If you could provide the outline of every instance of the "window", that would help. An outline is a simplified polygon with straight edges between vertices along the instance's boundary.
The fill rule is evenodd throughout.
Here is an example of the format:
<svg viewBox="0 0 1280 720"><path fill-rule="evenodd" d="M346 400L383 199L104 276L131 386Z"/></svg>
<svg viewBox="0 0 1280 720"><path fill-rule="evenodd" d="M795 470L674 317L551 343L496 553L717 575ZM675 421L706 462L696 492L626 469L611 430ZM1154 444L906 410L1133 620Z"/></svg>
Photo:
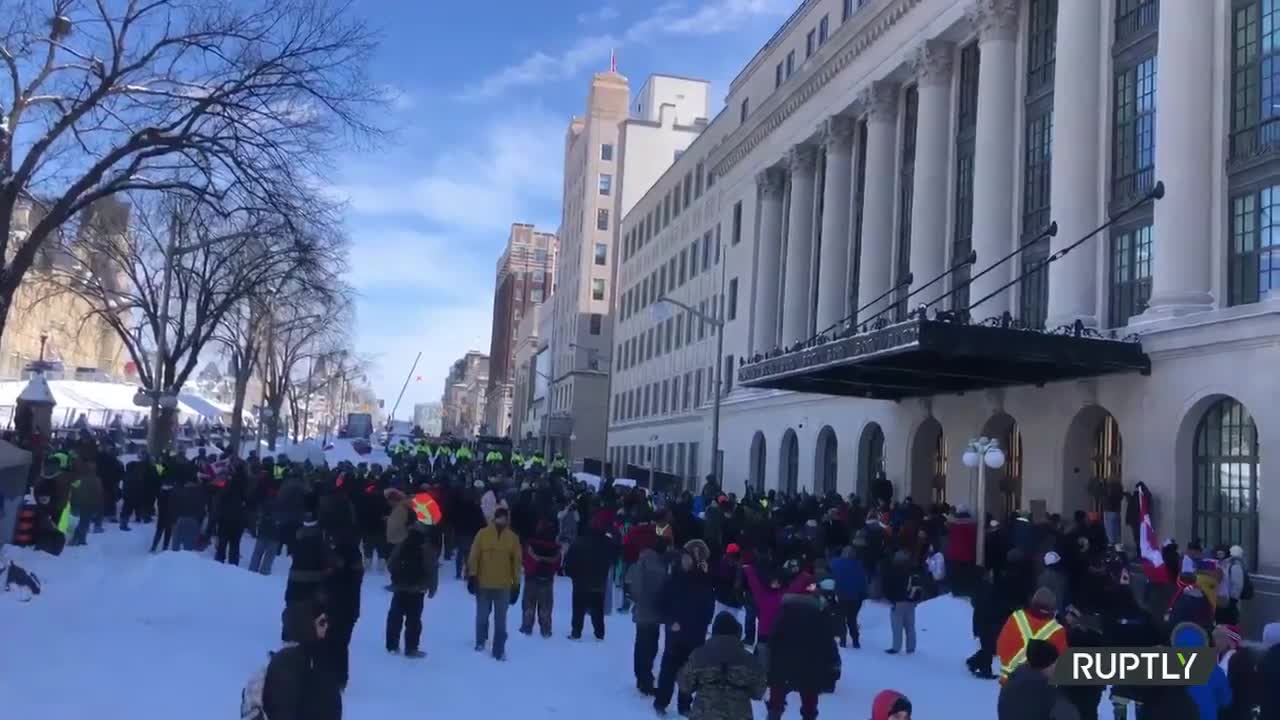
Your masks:
<svg viewBox="0 0 1280 720"><path fill-rule="evenodd" d="M661 297L665 295L667 291L667 283L666 285L667 278L666 265L664 264L659 269L658 291L657 296Z"/></svg>
<svg viewBox="0 0 1280 720"><path fill-rule="evenodd" d="M673 191L673 217L678 217L682 208L682 202L681 183L678 181Z"/></svg>
<svg viewBox="0 0 1280 720"><path fill-rule="evenodd" d="M779 87L782 83L784 79L784 69L783 62L779 61L775 68L775 88Z"/></svg>
<svg viewBox="0 0 1280 720"><path fill-rule="evenodd" d="M1242 5L1238 1L1233 12L1232 33L1232 100L1230 150L1232 160L1251 158L1280 144L1280 43L1280 28L1274 0L1255 0Z"/></svg>
<svg viewBox="0 0 1280 720"><path fill-rule="evenodd" d="M821 46L825 44L829 36L829 17L825 15L819 20L818 33L818 45Z"/></svg>
<svg viewBox="0 0 1280 720"><path fill-rule="evenodd" d="M601 301L605 299L605 279L592 279L592 300Z"/></svg>
<svg viewBox="0 0 1280 720"><path fill-rule="evenodd" d="M689 279L691 280L697 276L699 272L699 266L698 251L699 241L696 237L691 246L687 251L689 259Z"/></svg>
<svg viewBox="0 0 1280 720"><path fill-rule="evenodd" d="M1280 185L1274 185L1233 197L1231 203L1231 239L1228 262L1228 301L1231 306L1258 302L1264 294L1273 289L1280 289Z"/></svg>
<svg viewBox="0 0 1280 720"><path fill-rule="evenodd" d="M597 230L606 231L609 229L609 210L607 209L601 208L597 210Z"/></svg>
<svg viewBox="0 0 1280 720"><path fill-rule="evenodd" d="M675 316L675 330L674 335L675 345L675 349L679 349L683 346L684 334L684 329L683 325L684 319L684 315L683 314Z"/></svg>
<svg viewBox="0 0 1280 720"><path fill-rule="evenodd" d="M736 319L738 288L738 279L734 278L729 281L728 292L728 299L727 320L731 321Z"/></svg>
<svg viewBox="0 0 1280 720"><path fill-rule="evenodd" d="M650 413L651 394L651 390L650 386L646 385L643 390L643 394L642 417L648 417Z"/></svg>
<svg viewBox="0 0 1280 720"><path fill-rule="evenodd" d="M669 380L663 380L661 384L660 396L661 398L661 413L666 414L669 410Z"/></svg>
<svg viewBox="0 0 1280 720"><path fill-rule="evenodd" d="M595 336L600 335L602 330L602 315L598 313L592 313L589 317L589 334Z"/></svg>
<svg viewBox="0 0 1280 720"><path fill-rule="evenodd" d="M745 123L746 120L749 114L749 98L744 98L740 104L740 123Z"/></svg>
<svg viewBox="0 0 1280 720"><path fill-rule="evenodd" d="M713 172L708 171L706 177L706 184L707 190L714 186L715 182L715 176Z"/></svg>
<svg viewBox="0 0 1280 720"><path fill-rule="evenodd" d="M1134 65L1116 72L1113 111L1113 156L1112 203L1127 203L1150 191L1154 181L1154 160L1156 96L1156 57L1146 57Z"/></svg>
<svg viewBox="0 0 1280 720"><path fill-rule="evenodd" d="M594 248L594 264L598 266L605 266L607 263L607 244L603 243L595 243Z"/></svg>
<svg viewBox="0 0 1280 720"><path fill-rule="evenodd" d="M843 0L842 13L842 22L847 21L853 13L854 9L854 0Z"/></svg>
<svg viewBox="0 0 1280 720"><path fill-rule="evenodd" d="M1024 129L1023 218L1020 242L1024 244L1040 238L1022 254L1022 279L1019 286L1018 313L1021 322L1032 328L1043 328L1047 312L1049 275L1047 266L1043 264L1050 251L1049 237L1041 237L1050 224L1050 191L1053 114L1053 86L1056 58L1056 23L1058 0L1031 0L1028 16L1028 45L1025 124Z"/></svg>
<svg viewBox="0 0 1280 720"><path fill-rule="evenodd" d="M1113 234L1110 258L1110 279L1108 319L1110 328L1124 327L1131 317L1145 311L1151 292L1152 248L1152 225L1144 226Z"/></svg>
<svg viewBox="0 0 1280 720"><path fill-rule="evenodd" d="M683 204L687 209L692 201L692 189L693 181L692 172L687 172L684 178L683 185Z"/></svg>
<svg viewBox="0 0 1280 720"><path fill-rule="evenodd" d="M1244 549L1246 561L1256 569L1259 534L1260 450L1257 427L1249 411L1234 398L1224 397L1208 408L1197 425L1193 448L1193 496L1192 500L1193 534L1208 546L1239 545Z"/></svg>
<svg viewBox="0 0 1280 720"><path fill-rule="evenodd" d="M816 40L816 30L810 30L806 36L805 57L807 59L812 56L815 51L817 45Z"/></svg>
<svg viewBox="0 0 1280 720"><path fill-rule="evenodd" d="M1116 4L1115 37L1117 43L1124 42L1149 31L1154 31L1158 24L1159 0L1118 0Z"/></svg>
<svg viewBox="0 0 1280 720"><path fill-rule="evenodd" d="M723 394L727 395L731 392L733 385L733 374L735 358L732 354L723 357L722 364L722 376Z"/></svg>
<svg viewBox="0 0 1280 720"><path fill-rule="evenodd" d="M598 186L598 191L600 195L605 196L611 195L612 187L612 174L602 173L599 175Z"/></svg>
<svg viewBox="0 0 1280 720"><path fill-rule="evenodd" d="M664 324L665 330L665 343L666 351L669 352L674 348L674 338L673 334L674 330L674 318L667 318Z"/></svg>
<svg viewBox="0 0 1280 720"><path fill-rule="evenodd" d="M670 223L672 206L672 197L669 192L664 198L663 206L662 227L665 228Z"/></svg>
<svg viewBox="0 0 1280 720"><path fill-rule="evenodd" d="M701 404L702 398L703 374L703 368L699 368L695 371L694 378L694 389L693 398L695 408Z"/></svg>
<svg viewBox="0 0 1280 720"><path fill-rule="evenodd" d="M720 261L721 231L721 227L718 222L715 228L714 263L718 265Z"/></svg>
<svg viewBox="0 0 1280 720"><path fill-rule="evenodd" d="M696 165L695 174L694 199L698 199L702 195L704 183L704 174L705 172L703 162L699 161Z"/></svg>
<svg viewBox="0 0 1280 720"><path fill-rule="evenodd" d="M706 330L706 321L699 317L698 328L698 339L700 340L704 339ZM707 308L707 301L704 300L699 302L699 313L706 316Z"/></svg>
<svg viewBox="0 0 1280 720"><path fill-rule="evenodd" d="M786 69L785 74L788 79L794 72L795 60L795 50L788 51L786 58Z"/></svg>
<svg viewBox="0 0 1280 720"><path fill-rule="evenodd" d="M731 245L736 246L741 241L742 227L742 201L737 201L733 208L731 231Z"/></svg>
<svg viewBox="0 0 1280 720"><path fill-rule="evenodd" d="M693 332L695 317L691 314L686 313L686 333L685 344L688 345L693 343Z"/></svg>
<svg viewBox="0 0 1280 720"><path fill-rule="evenodd" d="M686 279L688 253L687 249L681 251L679 258L678 273L678 287L682 287L685 283Z"/></svg>
<svg viewBox="0 0 1280 720"><path fill-rule="evenodd" d="M535 287L530 292L530 302L535 303L541 303L544 299L544 290L540 287Z"/></svg>
<svg viewBox="0 0 1280 720"><path fill-rule="evenodd" d="M712 236L710 230L703 236L702 259L702 271L705 272L711 267Z"/></svg>
<svg viewBox="0 0 1280 720"><path fill-rule="evenodd" d="M916 132L918 109L918 86L912 85L904 92L903 128L899 182L898 255L896 261L895 284L904 278L910 269L911 218L913 197L914 171L914 163L916 148ZM897 298L894 309L894 320L900 321L906 320L908 310L907 301L908 288L902 288L897 293Z"/></svg>
<svg viewBox="0 0 1280 720"><path fill-rule="evenodd" d="M683 377L682 389L681 408L684 411L688 411L690 406L690 389L691 373L686 372Z"/></svg>
<svg viewBox="0 0 1280 720"><path fill-rule="evenodd" d="M600 158L602 161L609 162L613 161L613 151L614 149L612 144L605 143L601 145Z"/></svg>
<svg viewBox="0 0 1280 720"><path fill-rule="evenodd" d="M973 191L976 132L976 115L978 92L979 51L977 43L970 43L961 50L959 70L959 90L956 147L956 173L954 213L954 231L951 260L952 268L962 261L972 250ZM967 308L969 301L969 287L960 287L969 279L971 267L965 266L952 273L951 278L952 287L957 289L950 301L953 309Z"/></svg>

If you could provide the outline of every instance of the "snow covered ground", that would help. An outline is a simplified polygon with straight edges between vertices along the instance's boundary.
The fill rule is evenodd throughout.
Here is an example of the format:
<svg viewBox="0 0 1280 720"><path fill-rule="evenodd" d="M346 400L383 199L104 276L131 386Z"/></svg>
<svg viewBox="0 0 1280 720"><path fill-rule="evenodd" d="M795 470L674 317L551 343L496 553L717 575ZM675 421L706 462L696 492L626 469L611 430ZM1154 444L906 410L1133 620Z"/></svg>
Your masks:
<svg viewBox="0 0 1280 720"><path fill-rule="evenodd" d="M45 592L24 605L0 593L0 717L51 720L224 720L236 716L241 687L278 644L287 557L281 558L273 577L264 577L191 553L146 554L153 526L141 526L129 534L111 530L57 557L7 548L10 557L42 577ZM354 720L400 717L518 717L522 720L581 717L635 720L653 718L649 701L636 693L631 670L632 622L621 614L607 617L607 640L568 641L569 585L563 579L557 586L553 639L518 635L518 607L510 615L509 661L501 664L473 651L473 604L462 583L454 580L451 565L436 599L426 602L423 643L428 658L416 662L384 653L382 636L388 599L384 575L366 575L362 615L352 643L352 684L347 693L345 717ZM820 698L822 717L866 720L874 693L891 686L912 698L918 720L985 720L994 716L998 685L969 677L962 660L973 650L968 604L945 597L919 607L919 651L913 656L888 656L888 610L882 605L867 605L862 614L864 650L843 650L844 670L836 694ZM791 696L786 718L798 718L798 697ZM243 546L246 560L253 540L247 537Z"/></svg>

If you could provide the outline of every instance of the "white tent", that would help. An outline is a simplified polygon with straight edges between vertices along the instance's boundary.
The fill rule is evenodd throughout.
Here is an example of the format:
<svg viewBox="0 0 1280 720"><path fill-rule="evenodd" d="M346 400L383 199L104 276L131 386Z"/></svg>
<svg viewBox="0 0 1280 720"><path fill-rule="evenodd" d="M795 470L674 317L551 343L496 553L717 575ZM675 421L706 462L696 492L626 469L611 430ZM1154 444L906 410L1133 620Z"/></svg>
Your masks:
<svg viewBox="0 0 1280 720"><path fill-rule="evenodd" d="M49 380L47 384L55 402L53 421L55 427L71 426L83 413L91 425L106 426L118 415L126 425L132 425L147 415L150 410L134 405L133 399L138 390L135 385L77 380ZM179 394L177 410L180 422L191 420L197 423L225 419L230 412L223 406L196 394L183 392ZM11 418L18 398L28 384L26 380L0 382L0 414L6 412Z"/></svg>

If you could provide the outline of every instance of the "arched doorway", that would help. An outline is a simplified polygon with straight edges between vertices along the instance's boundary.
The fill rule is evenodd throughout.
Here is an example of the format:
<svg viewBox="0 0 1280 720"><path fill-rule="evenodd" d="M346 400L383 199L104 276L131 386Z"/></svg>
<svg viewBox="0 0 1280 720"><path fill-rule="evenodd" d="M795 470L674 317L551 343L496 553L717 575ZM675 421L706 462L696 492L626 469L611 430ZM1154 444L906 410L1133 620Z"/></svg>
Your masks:
<svg viewBox="0 0 1280 720"><path fill-rule="evenodd" d="M1081 409L1069 425L1064 446L1064 463L1063 514L1068 516L1077 510L1102 512L1108 483L1123 482L1122 468L1123 454L1122 440L1118 422L1104 407L1091 405Z"/></svg>
<svg viewBox="0 0 1280 720"><path fill-rule="evenodd" d="M985 474L987 485L986 489L985 508L992 516L1003 520L1009 513L1021 507L1021 499L1023 472L1023 462L1022 439L1015 420L1012 416L1002 412L991 417L983 427L982 435L997 440L1005 456L1005 464L1002 468L995 470L988 469Z"/></svg>
<svg viewBox="0 0 1280 720"><path fill-rule="evenodd" d="M1259 518L1260 450L1256 425L1249 411L1234 398L1224 397L1211 404L1201 417L1196 428L1193 450L1193 494L1192 505L1193 533L1209 548L1222 544L1243 546L1248 564L1255 568L1258 556Z"/></svg>
<svg viewBox="0 0 1280 720"><path fill-rule="evenodd" d="M767 453L766 440L762 432L757 431L753 437L750 454L749 480L752 488L759 492L763 492L765 483Z"/></svg>
<svg viewBox="0 0 1280 720"><path fill-rule="evenodd" d="M856 482L857 494L866 502L870 499L871 482L879 475L885 473L885 437L883 431L879 425L873 422L868 424L862 432L859 442L857 483Z"/></svg>
<svg viewBox="0 0 1280 720"><path fill-rule="evenodd" d="M798 439L794 430L789 429L783 434L779 459L779 485L781 490L789 494L795 494L798 490Z"/></svg>
<svg viewBox="0 0 1280 720"><path fill-rule="evenodd" d="M838 467L838 441L834 430L829 426L825 426L819 433L816 446L815 459L815 489L818 494L825 495L837 491Z"/></svg>
<svg viewBox="0 0 1280 720"><path fill-rule="evenodd" d="M945 436L940 422L935 418L930 417L925 419L917 429L912 442L910 494L916 503L925 506L933 503L945 501L946 463L947 457Z"/></svg>

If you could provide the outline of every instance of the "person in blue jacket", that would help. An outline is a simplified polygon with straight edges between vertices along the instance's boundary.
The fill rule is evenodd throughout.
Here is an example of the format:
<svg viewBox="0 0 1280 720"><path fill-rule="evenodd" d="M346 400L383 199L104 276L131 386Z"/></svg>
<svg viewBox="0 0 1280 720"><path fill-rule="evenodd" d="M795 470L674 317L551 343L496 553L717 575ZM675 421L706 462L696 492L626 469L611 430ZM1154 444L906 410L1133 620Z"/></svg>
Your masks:
<svg viewBox="0 0 1280 720"><path fill-rule="evenodd" d="M709 550L703 541L694 539L685 544L678 566L664 586L659 597L659 609L665 623L665 642L653 705L658 714L665 714L675 689L676 676L688 660L692 652L703 645L715 611L715 584L707 569ZM684 692L683 688L676 705L681 715L688 715L692 704L692 697Z"/></svg>
<svg viewBox="0 0 1280 720"><path fill-rule="evenodd" d="M1220 711L1231 703L1231 691L1227 676L1221 667L1215 664L1209 680L1205 685L1188 687L1188 692L1197 706L1201 720L1217 720ZM1192 622L1183 622L1174 627L1171 634L1171 643L1174 647L1187 648L1209 647L1209 638L1202 627ZM1211 662L1214 658L1211 652L1207 657Z"/></svg>
<svg viewBox="0 0 1280 720"><path fill-rule="evenodd" d="M860 639L858 617L862 605L867 595L868 583L864 566L856 557L855 548L850 546L845 548L841 555L832 560L829 567L830 574L835 583L839 607L847 625L848 635L853 647L860 648ZM845 635L841 633L839 642L843 648L846 644Z"/></svg>

